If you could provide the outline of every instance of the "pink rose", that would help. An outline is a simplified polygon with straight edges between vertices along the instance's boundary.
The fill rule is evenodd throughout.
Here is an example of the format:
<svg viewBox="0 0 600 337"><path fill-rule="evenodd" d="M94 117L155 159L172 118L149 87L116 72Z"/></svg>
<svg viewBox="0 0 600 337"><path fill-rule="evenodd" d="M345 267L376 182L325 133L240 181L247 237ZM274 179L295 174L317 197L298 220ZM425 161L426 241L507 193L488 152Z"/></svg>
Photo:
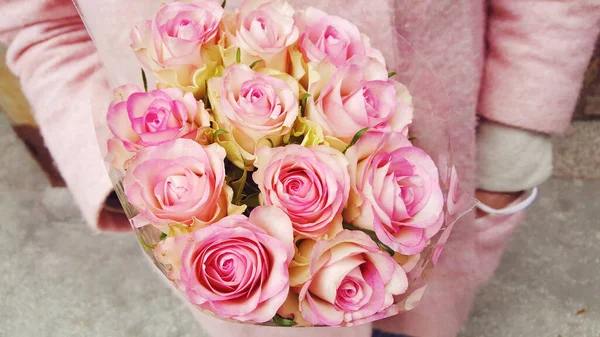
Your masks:
<svg viewBox="0 0 600 337"><path fill-rule="evenodd" d="M362 56L356 56L342 66L330 77L324 76L319 83L312 83L309 87L310 98L307 103L306 118L321 125L325 136L335 137L345 144L349 143L357 132L364 128L387 128L397 132L407 133L407 126L412 122L413 110L410 94L405 86L396 81L389 79L386 67L374 59Z"/></svg>
<svg viewBox="0 0 600 337"><path fill-rule="evenodd" d="M299 34L298 28L295 24L293 16L294 10L287 2L280 0L246 0L240 10L238 19L237 34L241 47L247 51L256 55L265 54L275 54L285 49L293 44L297 41Z"/></svg>
<svg viewBox="0 0 600 337"><path fill-rule="evenodd" d="M134 224L139 227L151 223L157 226L166 226L172 224L183 224L191 226L200 227L210 224L228 215L232 193L231 189L225 184L225 170L224 165L225 151L217 143L205 147L189 139L178 139L158 146L140 150L133 159L126 173L123 185L129 202L139 211L139 215L134 218Z"/></svg>
<svg viewBox="0 0 600 337"><path fill-rule="evenodd" d="M227 153L230 160L239 167L247 166L252 167L255 157L255 151L258 146L263 145L277 146L281 144L283 138L291 129L298 114L298 83L287 75L278 73L268 74L253 71L249 66L242 64L235 64L225 69L222 77L215 77L209 81L209 96L213 109L213 113L220 129L228 132L221 135L220 139L235 144L236 149Z"/></svg>
<svg viewBox="0 0 600 337"><path fill-rule="evenodd" d="M255 60L263 60L266 67L285 72L287 67L288 57L288 48L298 41L299 31L294 22L294 10L287 2L280 0L246 0L237 15L225 18L224 29L227 41L222 47L229 49L229 54L234 54L239 47L242 53L242 61L251 63ZM225 62L228 66L227 55Z"/></svg>
<svg viewBox="0 0 600 337"><path fill-rule="evenodd" d="M351 190L348 205L344 213L345 221L363 229L374 230L379 240L401 254L410 255L420 253L426 245L427 240L434 236L441 227L444 202L443 195L440 187L437 167L431 158L422 150L414 146L400 133L375 130L366 132L355 145L347 149L346 156L350 163Z"/></svg>
<svg viewBox="0 0 600 337"><path fill-rule="evenodd" d="M379 249L377 245L364 232L343 230L334 238L328 241L318 241L312 249L309 268L311 277L301 287L299 293L300 309L305 320L316 325L346 325L362 323L386 317L394 313L392 306L394 302L394 296L402 294L407 290L408 282L404 271L391 256Z"/></svg>
<svg viewBox="0 0 600 337"><path fill-rule="evenodd" d="M189 91L197 90L199 85L204 85L202 72L214 73L214 69L220 58L217 48L206 48L206 46L216 46L215 39L224 12L223 8L215 1L203 0L198 0L189 2L177 1L164 4L156 14L153 20L146 20L137 25L130 35L131 45L139 60L145 67L153 72L159 82L178 87L185 88Z"/></svg>
<svg viewBox="0 0 600 337"><path fill-rule="evenodd" d="M117 139L121 141L126 149L131 152L135 152L145 147L154 146L179 138L195 139L199 132L199 127L210 128L209 114L204 108L204 103L196 101L192 93L187 93L175 88L170 88L145 92L135 85L126 85L114 89L115 98L108 109L107 120L108 126ZM116 147L113 152L118 153L116 145L112 145Z"/></svg>
<svg viewBox="0 0 600 337"><path fill-rule="evenodd" d="M342 229L342 219L341 212L347 202L349 190L348 162L341 152L326 146L318 145L307 148L299 145L289 145L275 148L261 147L257 152L256 171L253 175L253 180L258 186L265 204L279 207L290 217L295 231L300 235L312 238L317 238L324 235L333 236Z"/></svg>
<svg viewBox="0 0 600 337"><path fill-rule="evenodd" d="M299 48L303 55L306 62L316 62L327 61L338 67L344 64L347 60L356 55L374 57L385 66L385 60L379 51L370 47L368 38L362 34L356 26L350 22L337 16L330 15L317 9L311 7L303 11L297 11L295 15L295 20L301 32L299 40Z"/></svg>
<svg viewBox="0 0 600 337"><path fill-rule="evenodd" d="M230 318L241 321L265 322L270 321L287 298L289 287L288 265L293 257L293 233L289 218L280 210L275 207L256 207L248 218L242 215L229 216L207 227L197 230L189 235L190 239L183 249L181 254L180 285L191 303L211 312L222 318ZM172 252L180 249L173 247Z"/></svg>

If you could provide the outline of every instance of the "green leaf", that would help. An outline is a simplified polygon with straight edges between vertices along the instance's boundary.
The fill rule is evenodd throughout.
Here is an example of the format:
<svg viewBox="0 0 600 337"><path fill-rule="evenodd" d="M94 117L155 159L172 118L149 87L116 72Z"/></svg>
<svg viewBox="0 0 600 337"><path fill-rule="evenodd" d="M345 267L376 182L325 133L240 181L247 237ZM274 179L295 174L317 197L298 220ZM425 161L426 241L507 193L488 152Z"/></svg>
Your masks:
<svg viewBox="0 0 600 337"><path fill-rule="evenodd" d="M161 241L167 238L169 236L165 233L161 233L160 239Z"/></svg>
<svg viewBox="0 0 600 337"><path fill-rule="evenodd" d="M362 231L367 231L369 230L364 230L351 224L344 222L343 223L343 228L348 230L352 230L357 231L355 230Z"/></svg>
<svg viewBox="0 0 600 337"><path fill-rule="evenodd" d="M388 74L388 78L390 78L397 74L396 72L389 72Z"/></svg>
<svg viewBox="0 0 600 337"><path fill-rule="evenodd" d="M393 257L395 253L390 247L382 243L381 241L377 240L375 241L379 247L391 256Z"/></svg>
<svg viewBox="0 0 600 337"><path fill-rule="evenodd" d="M232 203L239 206L243 197L243 190L246 184L247 176L247 171L244 169L242 169L243 172L240 178L236 180L231 181L230 185L232 188L234 192Z"/></svg>
<svg viewBox="0 0 600 337"><path fill-rule="evenodd" d="M250 65L251 70L252 69L256 66L261 62L262 62L262 60L258 60L254 62Z"/></svg>
<svg viewBox="0 0 600 337"><path fill-rule="evenodd" d="M220 129L218 130L216 130L213 135L213 138L217 138L219 135L223 134L227 134L228 132L228 131Z"/></svg>
<svg viewBox="0 0 600 337"><path fill-rule="evenodd" d="M260 192L256 192L256 193L242 197L241 202L246 205L249 207L247 208L254 208L260 206L260 202L259 198Z"/></svg>
<svg viewBox="0 0 600 337"><path fill-rule="evenodd" d="M408 140L411 141L415 140L418 138L416 137L409 137Z"/></svg>
<svg viewBox="0 0 600 337"><path fill-rule="evenodd" d="M357 231L361 231L368 235L380 248L386 252L391 256L394 256L395 253L393 249L392 249L388 246L382 243L377 237L376 233L373 231L363 229L347 223L343 223L343 228L349 230Z"/></svg>
<svg viewBox="0 0 600 337"><path fill-rule="evenodd" d="M284 317L278 314L276 314L272 319L274 324L278 326L285 327L291 327L297 325L298 323L291 319L287 318Z"/></svg>
<svg viewBox="0 0 600 337"><path fill-rule="evenodd" d="M228 0L223 0L222 5L221 3L222 8L225 8L227 1Z"/></svg>
<svg viewBox="0 0 600 337"><path fill-rule="evenodd" d="M147 79L145 72L142 68L141 71L143 83L144 88L145 92L148 92L148 88Z"/></svg>
<svg viewBox="0 0 600 337"><path fill-rule="evenodd" d="M354 136L351 142L348 146L344 151L344 153L351 147L356 144L361 137L367 132L369 128L367 127L365 127L357 132Z"/></svg>
<svg viewBox="0 0 600 337"><path fill-rule="evenodd" d="M236 53L236 63L240 63L241 61L241 49L239 48L237 48Z"/></svg>
<svg viewBox="0 0 600 337"><path fill-rule="evenodd" d="M302 116L304 116L306 108L306 102L311 95L309 93L305 92L300 99L301 113Z"/></svg>

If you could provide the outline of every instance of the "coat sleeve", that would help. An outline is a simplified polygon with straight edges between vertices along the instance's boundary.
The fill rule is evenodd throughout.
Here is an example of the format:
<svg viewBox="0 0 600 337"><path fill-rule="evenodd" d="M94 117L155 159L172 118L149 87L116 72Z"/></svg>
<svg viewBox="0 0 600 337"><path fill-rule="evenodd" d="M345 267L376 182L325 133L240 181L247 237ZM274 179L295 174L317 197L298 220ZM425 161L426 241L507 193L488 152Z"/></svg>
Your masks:
<svg viewBox="0 0 600 337"><path fill-rule="evenodd" d="M549 134L562 132L568 125L577 100L584 74L594 47L600 26L600 0L526 0L522 1L504 0L491 0L487 34L488 50L478 113L484 118L478 130L477 141L477 168L478 188L491 191L516 191L528 189L540 184L552 175L552 144Z"/></svg>
<svg viewBox="0 0 600 337"><path fill-rule="evenodd" d="M581 86L584 73L590 59L600 27L600 0L491 0L487 34L488 50L479 109L479 114L484 118L507 125L544 133L560 133L568 126Z"/></svg>
<svg viewBox="0 0 600 337"><path fill-rule="evenodd" d="M101 230L124 230L130 227L124 215L109 211L104 206L112 188L101 157L94 130L93 115L101 113L92 109L91 98L111 96L93 44L71 0L0 0L0 43L8 44L7 61L9 68L20 78L23 91L30 102L44 140L87 222L92 226Z"/></svg>

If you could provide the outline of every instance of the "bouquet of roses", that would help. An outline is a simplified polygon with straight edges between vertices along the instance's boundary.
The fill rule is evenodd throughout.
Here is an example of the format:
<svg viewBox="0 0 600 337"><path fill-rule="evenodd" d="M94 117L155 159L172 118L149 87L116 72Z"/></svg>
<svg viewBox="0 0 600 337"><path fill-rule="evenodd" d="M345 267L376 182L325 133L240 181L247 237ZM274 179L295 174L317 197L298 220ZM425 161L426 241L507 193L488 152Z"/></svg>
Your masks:
<svg viewBox="0 0 600 337"><path fill-rule="evenodd" d="M144 249L178 290L198 309L226 320L287 326L348 326L383 318L412 308L422 293L422 272L435 262L441 250L440 234L449 227L447 197L453 183L441 183L456 173L438 168L427 152L414 145L410 134L414 108L410 92L386 67L385 59L353 23L313 8L296 11L283 0L247 0L235 13L226 14L223 4L208 0L170 2L161 6L153 19L139 23L130 34L131 46L143 68L156 82L156 89L150 90L143 70L144 88L129 84L116 88L106 119L113 136L108 142L109 161L118 192Z"/></svg>

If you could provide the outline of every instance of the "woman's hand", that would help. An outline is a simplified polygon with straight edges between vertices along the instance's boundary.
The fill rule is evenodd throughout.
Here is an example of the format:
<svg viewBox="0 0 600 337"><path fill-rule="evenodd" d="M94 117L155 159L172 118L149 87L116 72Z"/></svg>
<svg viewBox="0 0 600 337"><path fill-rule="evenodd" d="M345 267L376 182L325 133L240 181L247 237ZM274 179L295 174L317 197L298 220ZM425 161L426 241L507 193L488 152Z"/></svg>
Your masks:
<svg viewBox="0 0 600 337"><path fill-rule="evenodd" d="M494 192L477 189L475 195L477 200L478 200L486 205L495 209L501 209L505 208L521 196L523 192ZM488 214L478 208L476 210L476 217L480 218Z"/></svg>

